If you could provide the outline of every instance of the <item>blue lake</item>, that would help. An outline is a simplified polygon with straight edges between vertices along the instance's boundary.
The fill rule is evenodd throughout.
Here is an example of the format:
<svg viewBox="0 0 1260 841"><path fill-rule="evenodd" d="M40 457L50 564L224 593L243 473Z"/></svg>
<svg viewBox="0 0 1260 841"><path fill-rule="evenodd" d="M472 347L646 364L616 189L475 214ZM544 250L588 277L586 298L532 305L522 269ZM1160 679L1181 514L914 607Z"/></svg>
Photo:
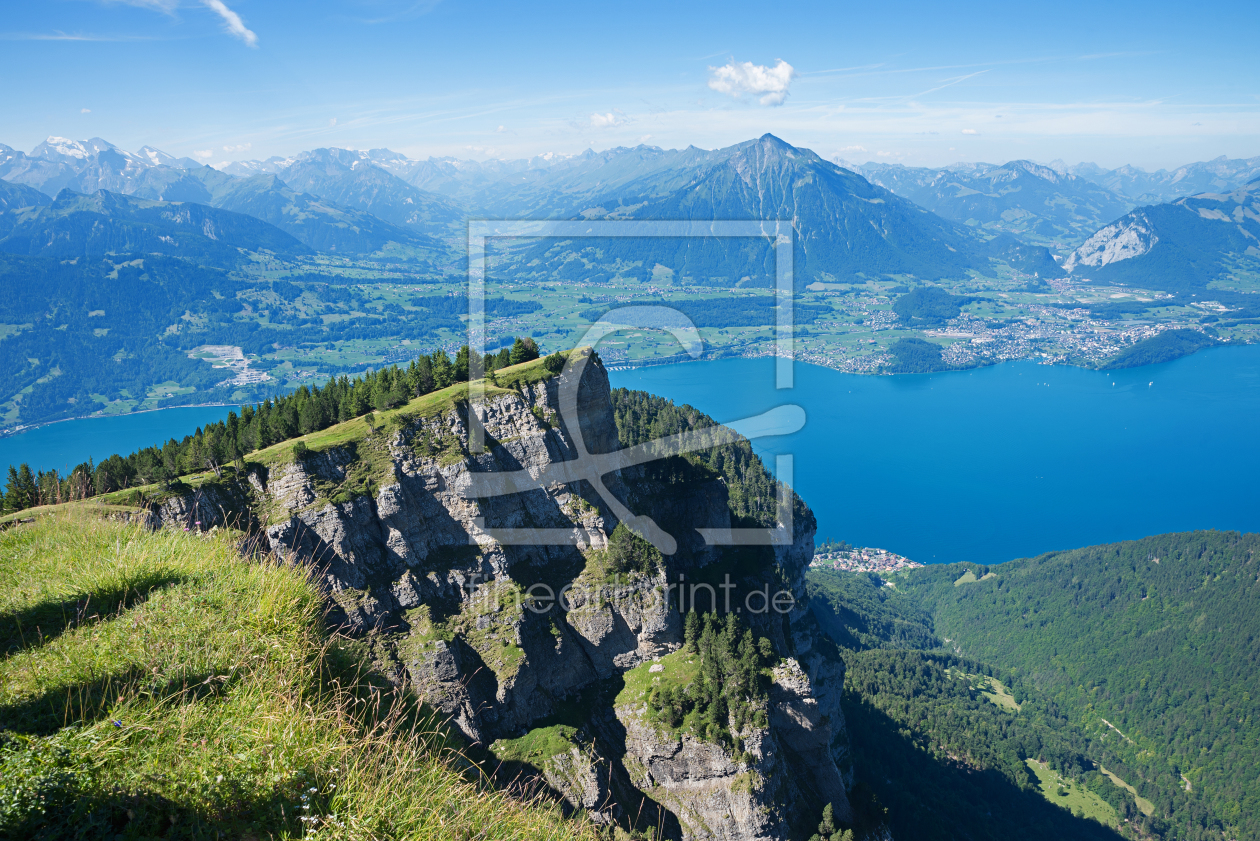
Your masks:
<svg viewBox="0 0 1260 841"><path fill-rule="evenodd" d="M794 453L794 486L818 517L818 536L892 550L919 562L990 562L1166 532L1206 528L1260 531L1260 346L1209 350L1165 364L1108 373L1018 362L963 372L885 377L851 375L797 363L794 389L776 390L772 359L730 359L611 372L614 386L646 390L695 407L723 422L732 422L789 402L804 407L808 422L798 434L756 440L753 447L772 466L774 454Z"/></svg>
<svg viewBox="0 0 1260 841"><path fill-rule="evenodd" d="M161 444L171 438L178 439L194 432L200 426L224 419L233 406L175 408L117 416L81 419L52 424L0 439L0 471L7 471L7 466L28 463L35 470L57 469L63 474L91 458L97 462L116 453L126 455L140 448ZM0 473L0 485L5 480Z"/></svg>
<svg viewBox="0 0 1260 841"><path fill-rule="evenodd" d="M808 420L800 433L754 441L755 448L772 466L774 454L794 453L795 487L818 516L819 537L890 549L922 562L995 562L1046 551L1197 528L1260 530L1260 346L1209 350L1166 364L1110 373L1018 362L964 372L888 377L856 376L804 364L795 365L795 389L775 390L773 359L733 359L610 372L614 385L647 390L695 407L729 423L789 402L804 407ZM67 470L90 457L96 460L187 435L202 425L224 418L230 407L201 407L63 422L0 440L0 469L25 461L35 469Z"/></svg>

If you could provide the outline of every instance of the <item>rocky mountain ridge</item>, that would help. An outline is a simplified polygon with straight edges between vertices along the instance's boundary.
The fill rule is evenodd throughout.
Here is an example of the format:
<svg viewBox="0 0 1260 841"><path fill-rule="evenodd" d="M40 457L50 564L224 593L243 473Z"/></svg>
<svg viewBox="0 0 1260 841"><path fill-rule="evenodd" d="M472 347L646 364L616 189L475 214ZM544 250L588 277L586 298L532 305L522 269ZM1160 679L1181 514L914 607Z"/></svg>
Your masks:
<svg viewBox="0 0 1260 841"><path fill-rule="evenodd" d="M1256 307L1249 299L1239 296L1237 280L1260 272L1260 180L1226 193L1196 195L1165 204L1140 207L1098 231L1064 261L1063 268L1077 277L1086 276L1094 279L1207 297L1202 290L1212 290L1210 295L1231 306Z"/></svg>
<svg viewBox="0 0 1260 841"><path fill-rule="evenodd" d="M728 529L737 524L727 497L733 491L702 461L675 457L605 475L605 486L640 516L649 516L677 541L677 551L641 568L617 568L609 552L618 521L603 499L584 483L555 484L512 495L470 499L469 489L478 473L527 470L533 476L577 456L575 433L593 454L621 449L607 377L596 355L580 350L564 373L553 377L540 362L527 364L471 404L462 385L366 421L361 419L255 454L246 462L247 483L231 484L211 476L160 504L154 517L180 528L244 523L275 555L316 569L331 606L333 621L371 643L382 671L435 706L468 740L485 745L528 738L559 721L571 726L568 738L533 769L570 806L629 828L656 826L668 837L691 839L784 839L796 836L829 801L840 818L851 818L845 787L847 740L840 700L844 672L808 610L804 576L813 553L814 519L797 499L789 542L779 546L723 547L707 545L697 529ZM645 695L669 670L695 660L684 648L684 623L671 584L733 581L738 590L781 589L797 601L789 612L740 616L775 654L762 718L729 722L735 746L687 729L670 729L653 718ZM565 545L515 545L492 537L507 528L549 529L573 535ZM561 390L578 378L578 432L561 417ZM567 589L570 609L537 610L538 593ZM466 444L473 423L484 428L488 451L473 455Z"/></svg>

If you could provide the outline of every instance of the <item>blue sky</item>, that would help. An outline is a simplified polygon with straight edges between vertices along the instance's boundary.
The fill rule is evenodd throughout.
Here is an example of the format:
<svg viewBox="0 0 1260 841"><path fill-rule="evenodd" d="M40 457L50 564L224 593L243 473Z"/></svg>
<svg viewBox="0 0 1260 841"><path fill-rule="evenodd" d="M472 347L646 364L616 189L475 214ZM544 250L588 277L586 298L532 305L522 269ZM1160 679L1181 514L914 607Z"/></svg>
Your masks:
<svg viewBox="0 0 1260 841"><path fill-rule="evenodd" d="M1260 156L1260 2L1136 3L577 3L413 2L409 0L43 0L7 4L0 26L0 142L28 151L47 136L102 137L130 150L145 144L212 162L282 155L320 146L387 147L413 156L516 157L638 144L716 148L770 132L829 157L938 165L960 160L1056 159L1159 168L1219 156Z"/></svg>

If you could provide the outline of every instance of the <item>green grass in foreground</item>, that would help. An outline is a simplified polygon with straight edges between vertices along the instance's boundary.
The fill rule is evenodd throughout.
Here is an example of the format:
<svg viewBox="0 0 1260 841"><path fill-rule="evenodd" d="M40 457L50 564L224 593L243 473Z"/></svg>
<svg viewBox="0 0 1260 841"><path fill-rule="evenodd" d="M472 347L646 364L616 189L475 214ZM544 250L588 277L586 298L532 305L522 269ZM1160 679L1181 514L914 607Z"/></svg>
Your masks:
<svg viewBox="0 0 1260 841"><path fill-rule="evenodd" d="M1025 762L1037 777L1041 793L1047 800L1068 810L1078 816L1097 820L1107 826L1116 826L1119 820L1115 809L1095 793L1086 788L1078 781L1074 783L1064 778L1052 769L1031 758Z"/></svg>
<svg viewBox="0 0 1260 841"><path fill-rule="evenodd" d="M514 801L459 770L472 768L418 710L363 670L355 643L324 632L320 596L301 568L244 560L235 552L232 536L158 532L61 512L0 533L0 837L69 838L217 838L564 839L597 837L588 825L563 819L552 804Z"/></svg>

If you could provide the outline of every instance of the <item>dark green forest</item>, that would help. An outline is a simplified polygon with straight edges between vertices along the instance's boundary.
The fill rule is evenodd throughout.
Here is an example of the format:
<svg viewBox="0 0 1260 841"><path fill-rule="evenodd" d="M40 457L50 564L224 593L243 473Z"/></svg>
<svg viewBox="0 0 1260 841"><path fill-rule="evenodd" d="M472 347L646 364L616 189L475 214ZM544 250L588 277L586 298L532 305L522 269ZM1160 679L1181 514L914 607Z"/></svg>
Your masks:
<svg viewBox="0 0 1260 841"><path fill-rule="evenodd" d="M965 296L953 295L937 287L920 287L900 296L893 302L893 309L902 323L911 326L938 326L959 315L961 311L961 306L977 299Z"/></svg>
<svg viewBox="0 0 1260 841"><path fill-rule="evenodd" d="M1204 348L1220 344L1219 341L1199 331L1190 329L1175 329L1162 332L1155 336L1138 342L1113 357L1100 367L1104 370L1115 370L1165 362L1185 356Z"/></svg>
<svg viewBox="0 0 1260 841"><path fill-rule="evenodd" d="M885 366L886 372L898 374L919 373L928 373L951 369L951 366L942 359L942 347L924 339L913 337L899 339L889 347L889 352L893 357L893 361Z"/></svg>
<svg viewBox="0 0 1260 841"><path fill-rule="evenodd" d="M776 522L778 486L746 439L694 453L657 460L644 466L651 477L664 479L699 468L722 478L727 486L729 504L735 527L771 526ZM623 446L629 447L688 430L716 426L716 421L687 404L677 405L666 399L646 392L614 388L612 399L619 440ZM794 495L794 515L808 516L808 511L798 496Z"/></svg>
<svg viewBox="0 0 1260 841"><path fill-rule="evenodd" d="M759 727L767 726L766 703L767 695L764 668L774 660L771 642L768 638L755 639L752 631L733 613L727 613L724 619L714 612L699 613L691 610L685 618L685 651L699 656L698 678L688 686L667 685L650 691L647 704L650 718L670 730L687 730L710 742L723 744L740 753L743 747L732 731L742 731L749 722Z"/></svg>
<svg viewBox="0 0 1260 841"><path fill-rule="evenodd" d="M1092 761L1093 739L1070 721L1051 698L1019 687L1015 675L943 650L946 643L935 634L931 615L875 574L813 570L808 575L811 612L837 647L846 667L844 707L858 785L870 787L886 809L894 836L919 839L1004 838L1119 838L1116 830L1077 816L1044 798L1025 760L1037 760L1110 804L1121 818L1148 831L1157 824L1141 814L1133 798L1103 777ZM1012 684L1018 712L997 705L982 694L990 677Z"/></svg>
<svg viewBox="0 0 1260 841"><path fill-rule="evenodd" d="M844 651L846 669L844 706L858 777L873 788L888 811L890 827L895 838L934 839L1119 839L1116 829L1077 816L1044 798L1037 790L1037 781L1024 760L1039 760L1104 799L1133 822L1142 819L1132 800L1094 769L1084 753L1087 744L1053 704L1025 698L1017 714L986 700L963 675L989 671L986 666L951 656L914 650Z"/></svg>
<svg viewBox="0 0 1260 841"><path fill-rule="evenodd" d="M1161 536L1040 556L985 568L962 565L923 568L896 578L898 596L931 618L932 631L966 655L1009 673L1017 690L1046 698L1090 738L1090 758L1112 769L1155 805L1160 822L1152 826L1164 837L1184 839L1260 838L1260 722L1253 713L1260 686L1260 535L1207 531ZM989 579L957 583L967 568L977 577L992 571Z"/></svg>

